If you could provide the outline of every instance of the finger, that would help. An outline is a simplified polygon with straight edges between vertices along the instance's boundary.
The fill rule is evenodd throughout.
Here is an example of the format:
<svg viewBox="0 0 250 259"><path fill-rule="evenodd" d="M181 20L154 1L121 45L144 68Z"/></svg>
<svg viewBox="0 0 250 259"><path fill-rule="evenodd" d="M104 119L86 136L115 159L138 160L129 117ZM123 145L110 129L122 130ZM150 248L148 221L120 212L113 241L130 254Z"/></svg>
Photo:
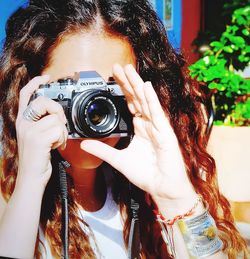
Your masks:
<svg viewBox="0 0 250 259"><path fill-rule="evenodd" d="M30 138L32 135L35 139L38 138L42 139L41 138L40 136L49 130L55 127L60 127L60 128L64 133L64 138L66 142L67 136L67 129L65 125L57 115L53 114L54 115L49 115L43 118L37 122L32 124L33 125L29 125L29 127L22 125L19 126L18 133L19 138L25 138L30 139Z"/></svg>
<svg viewBox="0 0 250 259"><path fill-rule="evenodd" d="M65 140L62 146L61 145L62 149L63 151L65 149L67 145L68 133L67 127L64 125L64 140Z"/></svg>
<svg viewBox="0 0 250 259"><path fill-rule="evenodd" d="M118 150L100 141L96 140L83 140L81 143L80 147L85 151L99 158L104 161L105 161L115 168L118 169L119 169L119 165L121 164L120 154L120 150Z"/></svg>
<svg viewBox="0 0 250 259"><path fill-rule="evenodd" d="M21 89L19 96L19 108L18 110L20 114L24 114L23 113L27 106L34 91L38 89L41 84L43 84L47 83L50 77L49 75L44 75L42 76L38 76L29 81L29 83Z"/></svg>
<svg viewBox="0 0 250 259"><path fill-rule="evenodd" d="M62 143L61 143L54 147L51 148L53 149L60 148L61 150L65 150L66 146L67 146L68 132L68 131L65 125L64 124L63 131L63 139Z"/></svg>
<svg viewBox="0 0 250 259"><path fill-rule="evenodd" d="M31 108L35 114L36 113L38 116L38 120L35 121L36 124L38 122L42 119L40 118L47 117L43 115L52 114L50 115L54 114L57 115L64 124L66 124L67 120L62 107L59 103L55 102L55 101L43 96L39 96L38 98L33 101L28 105L32 106L29 108L29 106L25 109L29 109ZM21 120L24 116L24 113L18 113L18 116L17 121L23 121ZM29 120L30 122L34 124L35 123L31 120ZM27 120L26 118L25 116L25 120Z"/></svg>
<svg viewBox="0 0 250 259"><path fill-rule="evenodd" d="M60 126L65 127L65 124L57 114L51 114L44 117L32 125L32 129L37 130L40 132L46 131L47 130L52 127L59 125L62 125Z"/></svg>
<svg viewBox="0 0 250 259"><path fill-rule="evenodd" d="M146 131L146 127L145 123L147 123L139 117L134 117L133 119L134 131L135 135L140 136L143 138L148 139L148 132Z"/></svg>
<svg viewBox="0 0 250 259"><path fill-rule="evenodd" d="M135 107L135 105L131 102L127 102L127 105L129 110L131 114L136 114L137 110Z"/></svg>
<svg viewBox="0 0 250 259"><path fill-rule="evenodd" d="M134 93L141 107L141 111L140 111L142 115L148 117L146 118L150 119L150 115L148 105L145 96L143 87L147 87L147 86L137 72L133 66L129 64L125 66L124 70L127 78L134 91Z"/></svg>
<svg viewBox="0 0 250 259"><path fill-rule="evenodd" d="M119 64L115 64L113 67L113 72L114 78L116 81L121 87L124 93L128 99L134 98L134 92L127 78L123 69Z"/></svg>
<svg viewBox="0 0 250 259"><path fill-rule="evenodd" d="M68 134L67 129L65 125L58 116L54 114L55 115L50 115L46 116L38 121L39 122L34 123L28 127L27 126L27 125L19 125L18 129L17 130L18 138L21 139L27 139L29 140L33 135L35 139L37 138L41 138L39 137L50 129L56 127L61 127L64 133L64 138L65 142L66 142Z"/></svg>
<svg viewBox="0 0 250 259"><path fill-rule="evenodd" d="M63 146L66 140L65 141L64 127L61 126L63 125L58 125L48 129L41 134L41 137L43 137L45 141L45 144L52 149L58 148L59 146Z"/></svg>
<svg viewBox="0 0 250 259"><path fill-rule="evenodd" d="M64 125L62 135L59 142L57 142L53 144L51 149L56 149L58 148L62 150L65 150L67 143L68 136L68 132L65 126Z"/></svg>
<svg viewBox="0 0 250 259"><path fill-rule="evenodd" d="M123 69L119 64L115 64L113 67L113 74L114 78L121 88L126 98L127 102L129 105L130 112L133 114L137 111L141 112L140 111L140 105L138 101L136 100L134 91L133 90L128 81Z"/></svg>
<svg viewBox="0 0 250 259"><path fill-rule="evenodd" d="M51 114L57 114L61 120L65 123L67 122L66 117L64 113L64 111L61 105L57 102L53 100L43 96L40 96L31 102L32 108L34 110L39 114L42 116L42 115Z"/></svg>
<svg viewBox="0 0 250 259"><path fill-rule="evenodd" d="M164 127L171 128L169 121L163 110L157 95L151 83L150 82L146 82L146 87L144 87L144 92L146 100L147 101L150 114L151 120L154 126L157 130L161 130Z"/></svg>

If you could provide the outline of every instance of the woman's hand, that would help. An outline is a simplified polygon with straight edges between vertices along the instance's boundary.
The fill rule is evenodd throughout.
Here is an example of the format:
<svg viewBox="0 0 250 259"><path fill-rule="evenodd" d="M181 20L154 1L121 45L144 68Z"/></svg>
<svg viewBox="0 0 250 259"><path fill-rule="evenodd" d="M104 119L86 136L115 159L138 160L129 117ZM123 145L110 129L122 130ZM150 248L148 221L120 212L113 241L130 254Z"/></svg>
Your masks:
<svg viewBox="0 0 250 259"><path fill-rule="evenodd" d="M115 65L113 70L115 79L122 89L126 97L130 111L134 116L133 120L135 136L129 146L122 150L117 150L98 141L92 140L84 140L81 145L84 150L100 158L109 163L128 178L129 181L150 194L159 206L163 203L168 203L169 207L176 205L175 201L183 201L188 198L192 200L187 206L191 206L196 198L196 194L186 172L183 159L176 136L170 124L168 119L161 106L157 96L150 82L144 82L137 73L132 65L128 65L123 69L120 65Z"/></svg>
<svg viewBox="0 0 250 259"><path fill-rule="evenodd" d="M18 163L18 183L29 182L27 183L35 184L37 180L45 187L51 175L52 169L50 159L50 150L65 144L67 139L66 118L62 106L56 102L48 98L40 96L29 104L35 112L42 117L38 121L28 120L23 114L26 109L27 109L30 98L36 89L37 90L40 84L44 84L48 82L50 76L44 75L46 76L39 76L34 78L20 91L19 108L16 122L16 126L18 149L18 155L19 159Z"/></svg>

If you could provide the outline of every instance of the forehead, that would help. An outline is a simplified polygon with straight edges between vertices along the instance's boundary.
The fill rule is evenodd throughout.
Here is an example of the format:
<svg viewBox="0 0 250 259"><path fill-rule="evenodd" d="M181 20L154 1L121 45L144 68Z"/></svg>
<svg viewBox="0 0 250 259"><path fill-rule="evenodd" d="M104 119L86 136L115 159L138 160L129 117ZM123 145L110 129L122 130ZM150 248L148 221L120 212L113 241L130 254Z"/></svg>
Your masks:
<svg viewBox="0 0 250 259"><path fill-rule="evenodd" d="M135 67L136 61L135 56L131 46L127 40L116 36L111 36L104 34L87 33L81 34L75 34L64 37L50 53L49 58L49 62L46 68L44 69L43 74L49 74L52 81L65 77L74 75L74 72L94 70L98 72L106 81L112 74L112 67L116 62L123 66L127 64L133 64Z"/></svg>

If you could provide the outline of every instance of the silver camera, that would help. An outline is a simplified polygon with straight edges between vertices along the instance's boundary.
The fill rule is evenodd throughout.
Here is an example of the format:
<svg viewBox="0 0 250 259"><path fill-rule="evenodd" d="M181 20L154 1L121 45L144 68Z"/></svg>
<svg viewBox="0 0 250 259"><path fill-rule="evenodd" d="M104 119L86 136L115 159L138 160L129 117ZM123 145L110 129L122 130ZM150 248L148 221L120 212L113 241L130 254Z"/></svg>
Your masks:
<svg viewBox="0 0 250 259"><path fill-rule="evenodd" d="M133 132L132 116L127 107L127 104L124 95L119 86L114 80L106 82L96 71L83 71L75 74L73 78L60 79L56 82L48 84L40 85L38 90L33 94L32 99L36 98L39 96L45 96L61 104L64 110L67 120L67 125L69 133L69 138L98 138L119 136L119 137L131 135Z"/></svg>

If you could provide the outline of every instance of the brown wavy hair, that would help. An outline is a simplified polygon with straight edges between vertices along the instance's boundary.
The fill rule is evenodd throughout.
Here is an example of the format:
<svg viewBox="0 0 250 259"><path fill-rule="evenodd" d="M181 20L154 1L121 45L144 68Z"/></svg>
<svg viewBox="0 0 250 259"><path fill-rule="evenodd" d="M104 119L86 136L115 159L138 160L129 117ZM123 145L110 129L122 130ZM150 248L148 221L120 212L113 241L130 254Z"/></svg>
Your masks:
<svg viewBox="0 0 250 259"><path fill-rule="evenodd" d="M151 81L163 108L169 116L171 124L179 141L189 177L197 193L201 194L204 200L208 203L210 213L215 220L224 244L224 249L230 258L236 258L237 254L242 253L246 256L247 252L245 242L236 229L230 210L229 202L219 193L214 160L206 151L207 137L206 132L207 112L205 106L206 96L203 89L198 85L190 81L185 70L185 61L182 56L173 49L168 41L164 27L149 3L144 0L51 0L31 0L28 6L19 8L9 19L6 28L7 34L0 62L1 112L3 123L2 139L3 147L3 171L1 175L1 191L7 202L15 187L18 164L18 159L15 122L18 110L18 97L20 89L34 76L40 75L50 61L50 53L59 43L63 36L91 29L101 17L103 32L125 38L132 45L137 61L137 70L144 81ZM60 236L61 224L61 209L57 176L58 172L58 161L56 155L52 155L53 172L44 194L41 213L41 225L55 257L60 257L62 248ZM168 258L164 243L152 212L152 204L147 194L139 189L135 195L140 204L140 213L141 258ZM89 236L81 228L78 216L77 197L72 183L69 188L70 204L69 208L70 220L69 230L70 236L70 258L95 258L94 253L90 245ZM114 200L119 204L124 220L124 239L127 246L131 217L129 206L130 198L128 181L121 174L116 174L113 189ZM38 259L42 255L38 245L39 239L38 235L35 255Z"/></svg>

